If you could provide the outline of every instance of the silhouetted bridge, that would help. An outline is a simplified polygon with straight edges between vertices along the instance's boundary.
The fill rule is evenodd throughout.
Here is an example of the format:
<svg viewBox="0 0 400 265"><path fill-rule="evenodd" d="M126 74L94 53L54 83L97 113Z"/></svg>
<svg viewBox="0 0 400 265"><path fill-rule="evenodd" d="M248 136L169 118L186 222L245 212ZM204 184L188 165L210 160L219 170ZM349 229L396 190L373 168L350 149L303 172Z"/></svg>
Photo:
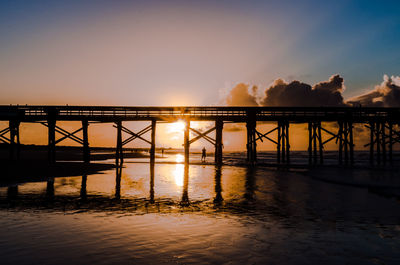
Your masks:
<svg viewBox="0 0 400 265"><path fill-rule="evenodd" d="M155 148L156 126L157 122L175 122L181 120L186 122L186 128L184 134L185 161L189 162L189 152L190 144L202 138L206 140L215 146L215 163L222 164L223 143L222 136L224 123L246 123L247 133L247 162L256 164L257 158L256 146L258 141L266 140L275 144L277 152L277 164L290 163L290 148L289 125L295 123L308 124L309 164L323 164L323 146L330 141L335 140L338 145L339 163L354 164L354 124L362 124L370 130L370 140L368 144L370 151L370 162L379 164L393 161L393 145L400 142L399 126L400 122L400 108L329 107L178 107L139 107L103 106L0 106L0 121L9 121L9 126L0 131L0 141L10 144L10 160L19 159L19 127L22 122L33 123L41 123L48 128L48 153L50 162L56 162L56 145L67 138L83 145L83 161L90 162L90 152L88 136L88 127L90 123L113 123L117 130L116 153L116 164L120 166L123 162L123 146L136 139L140 139L150 145L150 159L154 162L155 154ZM56 125L57 121L78 121L82 122L82 127L74 131L70 132ZM122 124L127 121L150 121L149 125L138 132L134 132ZM205 131L200 131L190 127L190 121L211 121L215 123L213 127ZM266 132L257 131L257 122L276 123L276 127ZM336 124L335 131L329 130L321 126L321 122L332 122ZM150 139L143 138L145 133L150 133ZM190 140L190 131L197 135ZM208 135L215 130L215 139ZM322 132L330 137L323 139ZM60 138L56 139L56 132L60 134ZM276 131L276 138L270 134ZM82 131L82 138L76 135ZM128 136L123 140L123 132Z"/></svg>

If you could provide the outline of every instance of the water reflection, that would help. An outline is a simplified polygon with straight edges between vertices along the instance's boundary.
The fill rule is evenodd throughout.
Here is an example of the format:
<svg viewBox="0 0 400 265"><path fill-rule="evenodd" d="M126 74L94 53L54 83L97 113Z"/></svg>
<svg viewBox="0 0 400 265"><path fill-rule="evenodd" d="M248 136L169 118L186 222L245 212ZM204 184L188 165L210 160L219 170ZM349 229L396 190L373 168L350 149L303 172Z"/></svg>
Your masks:
<svg viewBox="0 0 400 265"><path fill-rule="evenodd" d="M55 253L69 253L59 259L68 263L98 263L99 259L108 261L114 258L115 264L126 264L138 257L124 256L129 254L147 257L142 263L168 263L169 258L185 253L171 263L206 263L213 264L226 263L223 256L244 265L254 257L272 257L271 260L253 260L256 264L285 263L284 257L296 255L293 264L324 261L327 255L343 258L336 263L344 263L361 253L358 264L369 263L371 256L390 257L387 261L381 258L382 263L389 264L398 259L400 203L392 198L380 197L366 189L328 183L313 179L306 175L287 171L273 171L261 167L253 168L225 166L144 163L128 164L124 167L107 171L102 174L65 178L54 178L0 187L0 216L1 228L0 253L12 258L24 255L27 260L45 249L44 259ZM82 259L67 259L75 253L85 253ZM71 251L71 244L86 251ZM163 254L161 262L153 260ZM92 262L86 262L89 256L96 260ZM177 184L177 174L181 181ZM45 241L53 237L55 241ZM31 262L19 262L26 265Z"/></svg>
<svg viewBox="0 0 400 265"><path fill-rule="evenodd" d="M121 180L122 172L122 168L121 166L117 166L116 169L116 176L115 193L115 197L118 201L121 197Z"/></svg>
<svg viewBox="0 0 400 265"><path fill-rule="evenodd" d="M174 168L173 174L175 182L175 183L178 187L182 187L184 184L184 173L185 169L183 168L186 167L182 164L178 164L176 165L175 166L175 170Z"/></svg>
<svg viewBox="0 0 400 265"><path fill-rule="evenodd" d="M184 162L184 156L181 154L176 154L175 158L175 162L177 163L181 163Z"/></svg>
<svg viewBox="0 0 400 265"><path fill-rule="evenodd" d="M49 201L53 201L54 199L55 193L54 182L54 178L52 177L47 180L46 191L46 197Z"/></svg>
<svg viewBox="0 0 400 265"><path fill-rule="evenodd" d="M184 166L183 179L183 185L182 198L181 203L185 205L185 204L189 204L188 185L189 187L189 166L186 162Z"/></svg>
<svg viewBox="0 0 400 265"><path fill-rule="evenodd" d="M245 190L245 192L244 196L246 200L246 201L250 202L255 200L255 195L254 193L256 180L255 182L255 169L252 167L247 167L246 170Z"/></svg>
<svg viewBox="0 0 400 265"><path fill-rule="evenodd" d="M177 154L175 158L175 162L177 163L173 172L175 183L178 187L182 187L184 184L184 177L185 165L181 164L177 164L180 163L182 163L184 160L184 156L180 154Z"/></svg>
<svg viewBox="0 0 400 265"><path fill-rule="evenodd" d="M81 186L80 195L82 200L86 200L87 196L87 175L83 175L82 178L81 182Z"/></svg>
<svg viewBox="0 0 400 265"><path fill-rule="evenodd" d="M126 164L125 169L117 168L104 174L65 178L50 178L44 182L31 182L0 188L0 207L38 207L52 208L56 210L74 209L97 210L117 210L139 212L147 206L146 212L152 211L152 207L158 211L188 210L213 211L217 208L232 213L246 214L253 211L259 216L269 215L279 218L288 218L293 226L302 222L302 217L307 216L308 220L317 220L318 213L334 219L340 214L346 218L361 214L361 220L369 218L362 215L371 211L360 210L371 204L376 198L368 197L370 191L338 186L314 180L302 175L285 171L275 171L257 168L222 166L210 166L175 164L141 163L143 164ZM374 208L384 217L397 218L395 214L386 205ZM330 205L335 205L342 210L337 211L332 208L326 209L324 202ZM356 211L351 210L351 205L346 201L352 201L357 203ZM398 208L390 200L391 208ZM364 198L369 198L368 203L364 202ZM176 178L181 180L177 186Z"/></svg>
<svg viewBox="0 0 400 265"><path fill-rule="evenodd" d="M220 205L221 204L223 200L222 193L222 187L221 182L222 170L221 166L219 166L217 165L215 169L215 194L214 202L216 205Z"/></svg>
<svg viewBox="0 0 400 265"><path fill-rule="evenodd" d="M154 203L154 185L155 169L155 165L153 160L150 164L150 203Z"/></svg>
<svg viewBox="0 0 400 265"><path fill-rule="evenodd" d="M12 185L7 188L7 199L12 200L16 199L18 196L18 185Z"/></svg>

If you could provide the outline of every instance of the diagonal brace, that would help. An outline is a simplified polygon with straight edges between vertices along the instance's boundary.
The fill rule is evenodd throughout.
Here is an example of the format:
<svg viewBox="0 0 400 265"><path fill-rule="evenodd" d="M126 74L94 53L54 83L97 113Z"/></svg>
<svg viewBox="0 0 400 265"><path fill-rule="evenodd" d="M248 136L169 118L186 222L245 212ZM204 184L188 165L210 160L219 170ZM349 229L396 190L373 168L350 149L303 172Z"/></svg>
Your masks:
<svg viewBox="0 0 400 265"><path fill-rule="evenodd" d="M209 142L214 145L216 144L216 141L212 138L206 135L217 129L214 127L210 129L204 132L205 133L199 132L199 131L192 128L188 128L199 135L189 141L189 144L191 144L196 141L200 139L201 138L203 138Z"/></svg>
<svg viewBox="0 0 400 265"><path fill-rule="evenodd" d="M146 133L150 131L152 128L152 126L150 125L148 126L137 133L135 133L127 128L123 126L122 127L122 131L126 133L131 135L130 137L126 139L122 142L122 146L126 145L127 144L137 138L141 139L142 140L151 145L151 142L146 139L142 137L141 136ZM115 125L112 127L117 128Z"/></svg>
<svg viewBox="0 0 400 265"><path fill-rule="evenodd" d="M76 136L74 135L77 133L83 130L83 128L79 128L81 129L78 129L71 133L69 133L63 137L57 140L55 143L56 144L68 138L73 139L71 140L75 140L72 138L70 138L74 136L80 140L81 141L76 141L83 144L83 140L82 140Z"/></svg>
<svg viewBox="0 0 400 265"><path fill-rule="evenodd" d="M9 138L5 137L4 135L10 131L10 130L9 126L8 128L6 128L0 131L0 141L1 141L8 144L11 142Z"/></svg>
<svg viewBox="0 0 400 265"><path fill-rule="evenodd" d="M272 129L266 133L264 134L261 133L256 130L255 129L256 134L257 132L258 138L255 139L255 141L260 140L262 142L263 142L263 138L265 138L270 141L276 144L279 144L276 141L267 136L268 135L278 129L280 127L275 127L277 128Z"/></svg>
<svg viewBox="0 0 400 265"><path fill-rule="evenodd" d="M65 130L58 126L55 126L55 131L64 136L56 141L55 144L56 144L68 138L80 144L83 144L84 142L82 139L75 135L78 132L84 129L82 128L81 128L71 133ZM41 124L47 127L48 127L48 123L46 122L41 122Z"/></svg>

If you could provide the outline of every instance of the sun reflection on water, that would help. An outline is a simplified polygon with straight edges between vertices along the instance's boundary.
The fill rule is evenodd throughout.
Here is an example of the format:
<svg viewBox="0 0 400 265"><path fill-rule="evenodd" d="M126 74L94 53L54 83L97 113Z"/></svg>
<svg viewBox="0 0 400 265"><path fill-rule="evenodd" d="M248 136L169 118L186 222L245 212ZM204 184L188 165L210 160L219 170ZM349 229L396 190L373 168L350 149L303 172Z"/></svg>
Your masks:
<svg viewBox="0 0 400 265"><path fill-rule="evenodd" d="M184 165L180 164L177 164L173 172L174 177L175 181L175 184L180 187L182 187L184 183Z"/></svg>
<svg viewBox="0 0 400 265"><path fill-rule="evenodd" d="M173 174L175 180L175 184L180 187L182 187L184 183L184 165L182 164L176 164L174 169ZM184 156L181 154L177 154L175 158L176 163L180 163L184 161Z"/></svg>
<svg viewBox="0 0 400 265"><path fill-rule="evenodd" d="M175 158L175 161L178 163L180 163L184 161L184 156L181 154L177 154Z"/></svg>

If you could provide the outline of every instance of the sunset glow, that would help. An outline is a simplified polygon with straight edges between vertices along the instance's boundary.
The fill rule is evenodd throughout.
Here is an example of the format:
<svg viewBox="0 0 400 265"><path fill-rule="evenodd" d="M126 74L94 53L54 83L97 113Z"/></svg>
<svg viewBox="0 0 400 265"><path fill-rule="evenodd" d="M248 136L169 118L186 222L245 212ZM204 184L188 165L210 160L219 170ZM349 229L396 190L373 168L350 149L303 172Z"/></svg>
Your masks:
<svg viewBox="0 0 400 265"><path fill-rule="evenodd" d="M400 48L400 0L340 0L332 1L310 0L219 0L133 0L93 1L39 0L2 0L0 6L0 265L39 264L181 264L400 264Z"/></svg>
<svg viewBox="0 0 400 265"><path fill-rule="evenodd" d="M186 127L186 123L183 121L179 121L172 123L168 124L168 129L167 129L169 133L183 133Z"/></svg>

